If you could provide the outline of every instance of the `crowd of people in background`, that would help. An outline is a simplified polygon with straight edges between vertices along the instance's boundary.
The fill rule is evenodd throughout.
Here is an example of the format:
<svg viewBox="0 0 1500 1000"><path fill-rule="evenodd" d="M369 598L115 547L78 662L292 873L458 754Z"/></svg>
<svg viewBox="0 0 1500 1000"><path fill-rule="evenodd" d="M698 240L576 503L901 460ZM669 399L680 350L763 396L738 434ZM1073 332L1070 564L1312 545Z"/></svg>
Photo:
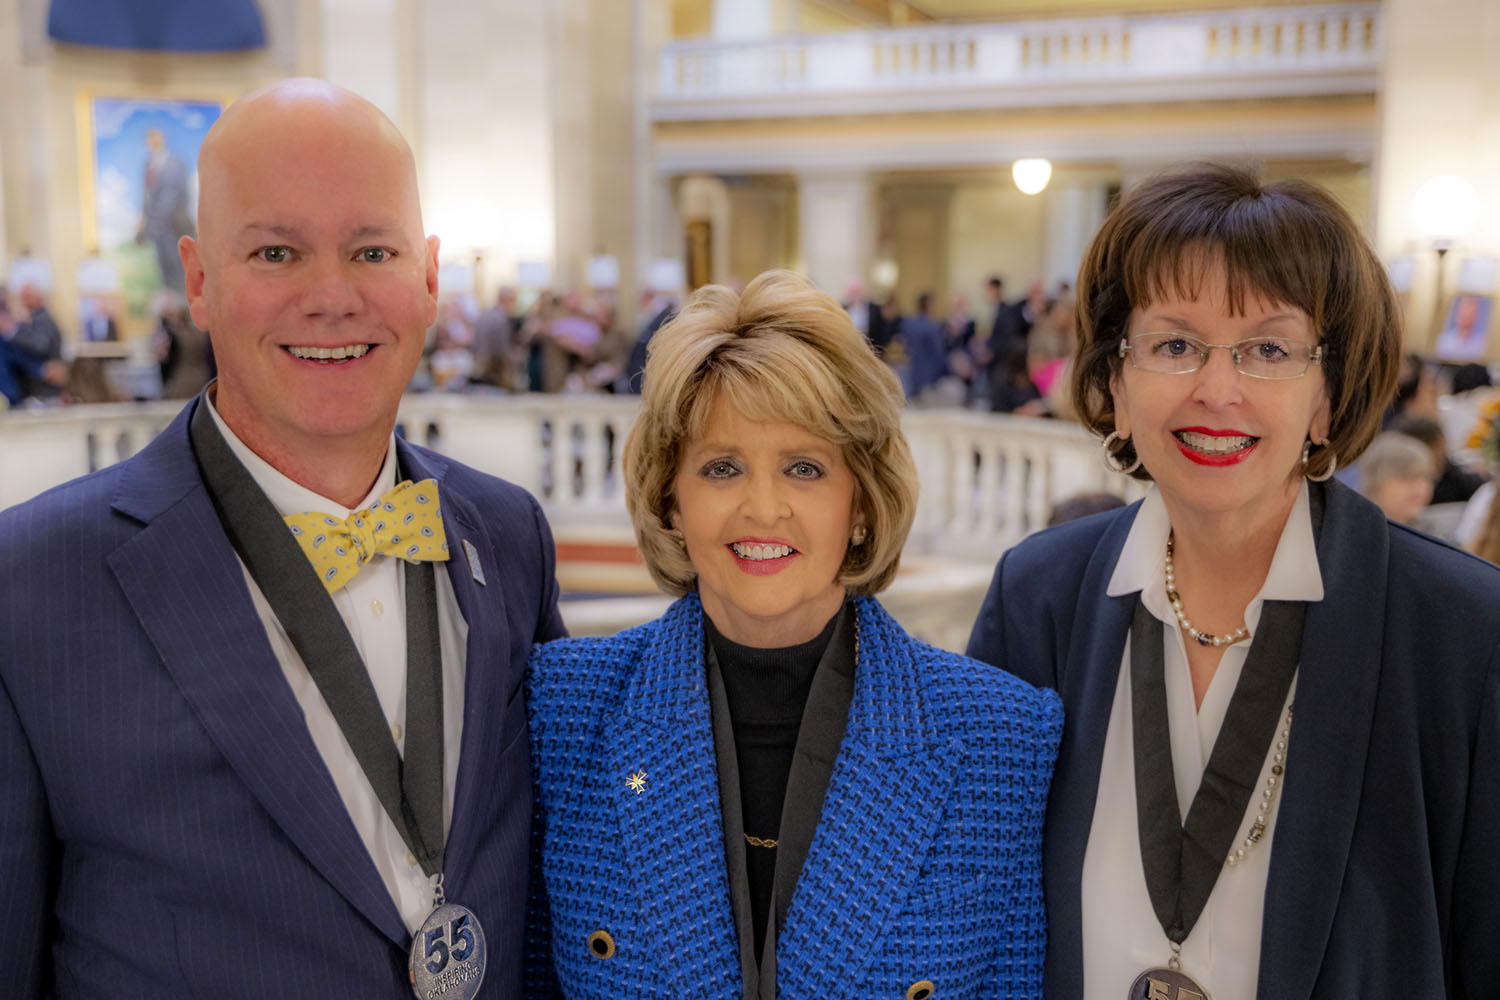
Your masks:
<svg viewBox="0 0 1500 1000"><path fill-rule="evenodd" d="M1068 387L1075 342L1073 293L1069 284L1033 281L1015 298L999 275L986 279L974 309L963 292L952 292L943 310L934 291L920 291L905 309L893 294L872 296L858 280L847 286L841 304L900 379L911 407L958 408L1027 417L1073 419ZM487 305L467 296L443 302L410 391L475 394L580 393L638 394L650 339L678 310L682 296L678 289L645 287L631 310L622 309L612 292L522 292L505 285ZM1381 506L1388 516L1500 563L1500 504L1493 503L1500 466L1500 392L1483 364L1445 365L1408 353L1385 429L1356 466L1339 471L1339 477ZM124 401L145 398L188 399L216 375L209 335L194 324L181 293L161 292L153 300L152 377L144 382L111 377L111 359L87 353L66 360L66 337L41 286L27 282L10 294L0 285L0 409Z"/></svg>
<svg viewBox="0 0 1500 1000"><path fill-rule="evenodd" d="M1070 417L1066 373L1073 346L1073 303L1070 285L1061 281L1050 292L1041 281L1032 281L1023 297L1008 299L1003 278L993 275L984 284L980 309L971 311L966 295L956 291L950 297L946 313L938 316L935 293L926 291L917 294L911 312L902 313L893 298L881 303L867 299L862 283L851 283L843 301L858 327L900 373L911 406L953 406L1026 416Z"/></svg>

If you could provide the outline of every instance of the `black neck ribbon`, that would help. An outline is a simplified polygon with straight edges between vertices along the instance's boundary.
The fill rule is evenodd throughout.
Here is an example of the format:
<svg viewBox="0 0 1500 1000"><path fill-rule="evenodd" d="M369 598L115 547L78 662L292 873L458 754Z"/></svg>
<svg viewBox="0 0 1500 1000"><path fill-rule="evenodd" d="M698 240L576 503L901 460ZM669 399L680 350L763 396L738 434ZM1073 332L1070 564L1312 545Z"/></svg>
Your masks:
<svg viewBox="0 0 1500 1000"><path fill-rule="evenodd" d="M1306 602L1265 600L1253 640L1199 786L1183 823L1175 784L1164 677L1164 626L1137 598L1130 636L1130 677L1137 823L1145 878L1153 909L1169 941L1179 945L1186 939L1204 909L1239 832L1298 665ZM1314 484L1309 491L1315 537L1321 528L1323 505L1321 490Z"/></svg>
<svg viewBox="0 0 1500 1000"><path fill-rule="evenodd" d="M434 568L430 561L407 565L405 576L407 631L407 694L404 759L397 747L364 662L334 602L278 512L218 431L205 399L199 400L190 422L190 438L206 486L228 538L296 649L388 816L428 877L442 872L444 858L442 670Z"/></svg>

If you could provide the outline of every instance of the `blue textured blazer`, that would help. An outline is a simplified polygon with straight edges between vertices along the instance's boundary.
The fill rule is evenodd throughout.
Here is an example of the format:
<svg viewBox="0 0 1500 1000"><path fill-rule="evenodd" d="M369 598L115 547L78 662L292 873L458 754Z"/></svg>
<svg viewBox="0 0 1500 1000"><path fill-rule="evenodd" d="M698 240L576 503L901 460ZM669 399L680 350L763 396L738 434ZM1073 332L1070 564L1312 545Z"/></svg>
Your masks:
<svg viewBox="0 0 1500 1000"><path fill-rule="evenodd" d="M136 457L0 513L0 941L0 994L12 998L407 998L407 929L343 806L256 614L237 557L223 533L190 449L187 421L196 401ZM404 443L397 447L409 472L439 480L446 532L456 552L447 569L468 630L464 726L446 868L449 893L481 915L492 956L484 998L518 997L531 811L521 680L532 642L559 636L551 540L536 502L519 489ZM460 549L464 539L476 547L488 585L478 586Z"/></svg>
<svg viewBox="0 0 1500 1000"><path fill-rule="evenodd" d="M1378 508L1337 482L1329 482L1317 554L1326 596L1306 612L1296 691L1296 710L1266 889L1258 990L1260 1000L1405 1000L1419 997L1492 998L1500 995L1500 568L1386 520ZM1061 693L1068 713L1047 819L1046 886L1050 933L1046 995L1053 1000L1072 1000L1082 991L1080 881L1109 717L1136 596L1107 597L1106 588L1135 515L1138 505L1046 530L1022 542L1001 560L969 645L969 653Z"/></svg>
<svg viewBox="0 0 1500 1000"><path fill-rule="evenodd" d="M859 651L848 723L816 830L777 945L777 990L782 996L900 997L926 979L939 997L1035 997L1039 993L1045 936L1041 883L1040 839L1048 784L1061 727L1059 699L987 666L913 641L870 597L856 601ZM728 884L704 654L701 603L691 595L674 603L662 618L615 636L552 642L535 651L528 683L537 826L533 906L528 922L528 991L549 998L558 988L570 998L740 997L742 972ZM616 944L612 957L597 957L588 943L596 930L608 933ZM645 776L639 793L628 782L632 775Z"/></svg>

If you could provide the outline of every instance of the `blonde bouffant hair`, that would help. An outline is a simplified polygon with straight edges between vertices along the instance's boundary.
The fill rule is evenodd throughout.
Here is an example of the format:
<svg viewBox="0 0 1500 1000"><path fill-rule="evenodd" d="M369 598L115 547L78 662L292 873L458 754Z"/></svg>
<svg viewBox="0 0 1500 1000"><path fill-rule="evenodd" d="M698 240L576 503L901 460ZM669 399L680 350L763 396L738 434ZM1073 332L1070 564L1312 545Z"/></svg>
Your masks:
<svg viewBox="0 0 1500 1000"><path fill-rule="evenodd" d="M706 286L690 296L680 313L654 336L649 346L640 410L621 454L626 500L644 562L661 589L677 597L694 590L698 576L672 520L677 504L674 485L685 450L702 432L715 402L723 398L748 420L792 423L838 446L856 482L854 520L867 530L862 545L849 544L836 579L855 594L874 594L885 588L894 576L913 519L917 493L916 469L900 426L905 400L897 375L880 360L837 302L794 272L770 270L754 279L740 294L724 286Z"/></svg>

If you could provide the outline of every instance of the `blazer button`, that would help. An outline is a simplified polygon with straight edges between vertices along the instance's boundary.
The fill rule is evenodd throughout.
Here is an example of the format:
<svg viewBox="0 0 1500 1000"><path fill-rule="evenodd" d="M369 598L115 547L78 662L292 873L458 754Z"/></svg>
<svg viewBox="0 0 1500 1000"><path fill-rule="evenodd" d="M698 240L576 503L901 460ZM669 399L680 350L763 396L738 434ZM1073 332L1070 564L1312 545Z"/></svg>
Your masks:
<svg viewBox="0 0 1500 1000"><path fill-rule="evenodd" d="M616 951L616 945L612 936L606 931L601 929L594 932L589 936L588 943L590 952L596 959L605 960L612 958Z"/></svg>
<svg viewBox="0 0 1500 1000"><path fill-rule="evenodd" d="M928 1000L935 996L935 985L929 980L922 980L912 984L907 990L905 996L907 1000Z"/></svg>

